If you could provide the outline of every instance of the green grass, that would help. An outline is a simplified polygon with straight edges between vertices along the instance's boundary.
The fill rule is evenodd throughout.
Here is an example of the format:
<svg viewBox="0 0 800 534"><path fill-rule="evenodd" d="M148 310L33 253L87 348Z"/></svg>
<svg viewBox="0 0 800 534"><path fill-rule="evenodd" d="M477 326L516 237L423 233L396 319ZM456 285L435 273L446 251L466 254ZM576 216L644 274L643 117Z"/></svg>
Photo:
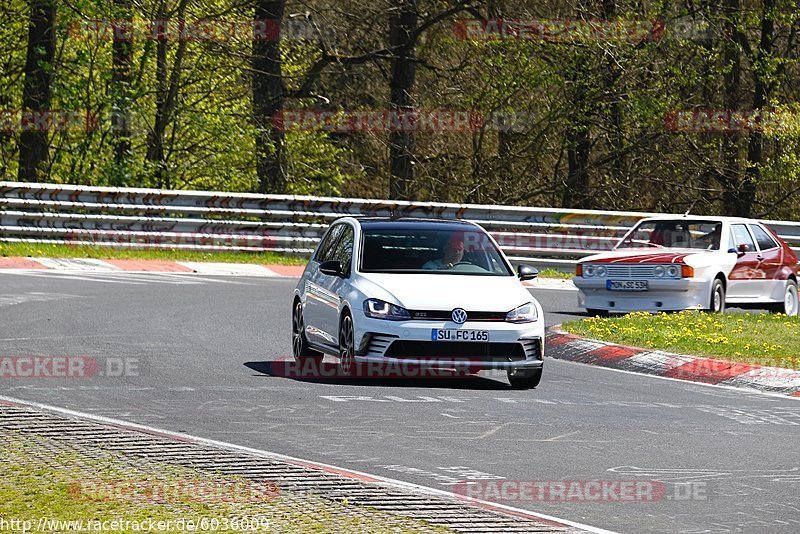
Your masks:
<svg viewBox="0 0 800 534"><path fill-rule="evenodd" d="M56 521L84 521L84 530L90 521L136 521L171 522L172 529L153 529L149 532L186 532L181 526L192 520L198 526L205 519L233 525L232 521L245 521L245 528L218 529L236 532L417 532L423 529L436 532L448 532L412 518L397 516L366 508L325 500L313 495L299 495L288 493L235 493L253 487L253 481L235 477L215 477L198 471L159 463L131 464L129 459L102 454L98 457L79 450L62 450L49 438L0 434L0 463L4 464L0 477L0 518L6 520L31 521L28 532L35 532L40 517ZM143 532L129 523L128 528L103 529L109 532ZM51 524L41 531L57 532L72 530L64 524L59 527ZM9 531L22 531L23 523L16 523ZM208 528L194 532L214 532ZM231 485L238 489L231 492Z"/></svg>
<svg viewBox="0 0 800 534"><path fill-rule="evenodd" d="M744 313L714 314L686 311L688 312L651 314L643 312L605 318L592 318L565 323L562 328L567 331L581 336L625 345L662 350L677 353L717 358L800 370L800 317L790 317L780 314L758 314Z"/></svg>
<svg viewBox="0 0 800 534"><path fill-rule="evenodd" d="M128 248L118 249L100 246L82 246L32 243L0 243L0 256L68 258L156 260L241 263L291 265L305 265L308 259L297 256L289 256L271 252L207 252L176 249L142 249Z"/></svg>
<svg viewBox="0 0 800 534"><path fill-rule="evenodd" d="M561 271L556 269L551 268L547 268L539 271L538 277L542 278L557 279L570 280L574 277L574 273L569 272L569 273Z"/></svg>

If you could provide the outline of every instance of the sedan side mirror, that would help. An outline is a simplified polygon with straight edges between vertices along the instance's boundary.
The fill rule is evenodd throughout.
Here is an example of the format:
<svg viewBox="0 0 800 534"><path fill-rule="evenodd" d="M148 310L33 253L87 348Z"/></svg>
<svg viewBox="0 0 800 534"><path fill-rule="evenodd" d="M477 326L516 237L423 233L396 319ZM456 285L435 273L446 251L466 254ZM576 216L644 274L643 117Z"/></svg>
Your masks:
<svg viewBox="0 0 800 534"><path fill-rule="evenodd" d="M736 252L738 257L741 257L746 253L750 251L750 246L747 244L739 244L736 249L735 252Z"/></svg>
<svg viewBox="0 0 800 534"><path fill-rule="evenodd" d="M749 249L749 245L745 244L741 244L737 246L739 247L728 249L727 253L733 253L737 255L737 257L741 258Z"/></svg>
<svg viewBox="0 0 800 534"><path fill-rule="evenodd" d="M538 271L535 267L528 265L524 264L520 264L517 268L518 274L518 278L522 281L535 279L538 275Z"/></svg>
<svg viewBox="0 0 800 534"><path fill-rule="evenodd" d="M319 267L319 271L326 275L337 276L343 276L343 271L342 266L340 261L336 260L329 260L321 263Z"/></svg>

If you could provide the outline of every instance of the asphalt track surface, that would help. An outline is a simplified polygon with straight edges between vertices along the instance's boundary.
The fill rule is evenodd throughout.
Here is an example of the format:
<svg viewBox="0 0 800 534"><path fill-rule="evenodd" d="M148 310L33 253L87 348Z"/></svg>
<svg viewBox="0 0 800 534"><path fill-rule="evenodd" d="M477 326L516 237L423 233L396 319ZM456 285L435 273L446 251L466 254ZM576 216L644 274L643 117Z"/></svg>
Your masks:
<svg viewBox="0 0 800 534"><path fill-rule="evenodd" d="M479 378L352 381L332 379L301 380L272 376L270 361L290 356L290 300L295 280L160 274L85 274L0 272L0 356L89 356L99 362L104 375L87 378L0 378L0 394L285 454L447 490L465 478L485 485L497 480L523 481L656 480L661 493L651 502L613 502L614 491L600 501L514 500L505 504L621 532L800 532L800 404L798 400L627 373L558 360L547 360L541 385L532 391L511 391L503 374L485 373ZM531 290L544 306L548 325L581 316L572 291ZM120 363L129 364L128 373L120 372Z"/></svg>

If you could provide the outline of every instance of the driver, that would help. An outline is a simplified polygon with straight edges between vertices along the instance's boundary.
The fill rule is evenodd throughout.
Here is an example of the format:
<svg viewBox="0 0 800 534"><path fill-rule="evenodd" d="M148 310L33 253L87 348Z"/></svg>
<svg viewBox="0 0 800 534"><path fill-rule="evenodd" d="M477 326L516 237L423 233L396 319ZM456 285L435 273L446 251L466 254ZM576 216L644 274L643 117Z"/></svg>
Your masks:
<svg viewBox="0 0 800 534"><path fill-rule="evenodd" d="M464 252L464 236L463 232L454 232L446 243L442 246L442 257L428 261L421 268L428 270L438 270L449 269L462 260Z"/></svg>
<svg viewBox="0 0 800 534"><path fill-rule="evenodd" d="M710 250L716 250L720 248L721 240L721 235L722 225L718 223L715 225L713 230L703 235L697 240L700 245L706 247Z"/></svg>

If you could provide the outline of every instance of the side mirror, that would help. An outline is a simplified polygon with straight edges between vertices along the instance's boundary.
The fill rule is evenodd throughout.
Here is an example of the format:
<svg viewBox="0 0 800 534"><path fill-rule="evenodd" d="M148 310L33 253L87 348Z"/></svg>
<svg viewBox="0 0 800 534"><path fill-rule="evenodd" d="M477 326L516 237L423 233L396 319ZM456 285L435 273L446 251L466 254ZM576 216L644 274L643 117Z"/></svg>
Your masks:
<svg viewBox="0 0 800 534"><path fill-rule="evenodd" d="M741 244L737 246L739 247L728 249L727 253L733 253L737 254L737 257L742 257L745 253L749 251L749 245L745 244Z"/></svg>
<svg viewBox="0 0 800 534"><path fill-rule="evenodd" d="M327 275L336 276L343 276L343 271L342 266L340 261L336 260L329 260L321 263L319 267L320 272Z"/></svg>
<svg viewBox="0 0 800 534"><path fill-rule="evenodd" d="M528 265L524 264L520 264L517 268L518 274L518 278L522 281L535 279L538 275L538 271L535 267Z"/></svg>

